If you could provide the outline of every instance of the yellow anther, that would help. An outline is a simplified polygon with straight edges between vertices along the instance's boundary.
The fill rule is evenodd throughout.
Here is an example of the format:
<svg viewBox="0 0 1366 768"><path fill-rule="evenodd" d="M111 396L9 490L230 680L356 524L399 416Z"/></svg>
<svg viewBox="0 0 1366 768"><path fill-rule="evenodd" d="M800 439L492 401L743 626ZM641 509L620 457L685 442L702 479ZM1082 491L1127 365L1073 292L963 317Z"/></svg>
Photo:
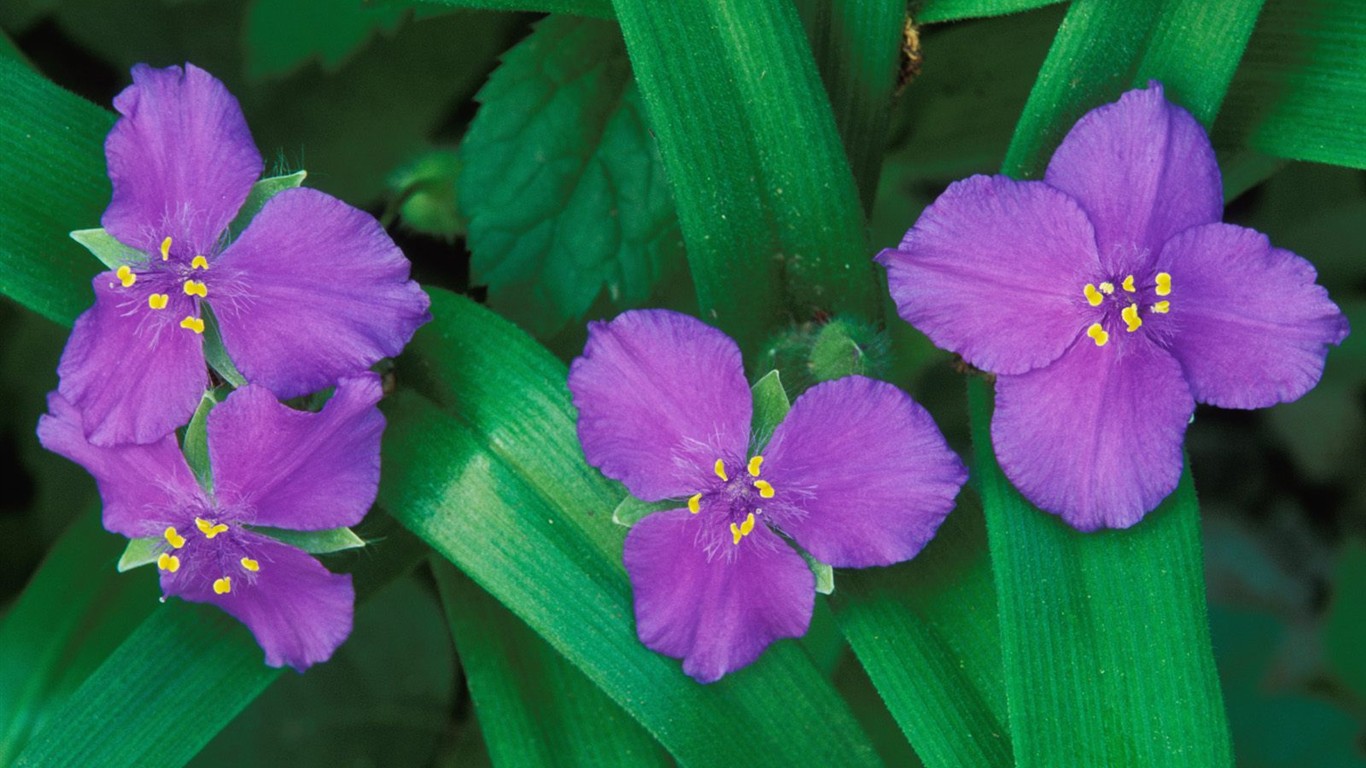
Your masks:
<svg viewBox="0 0 1366 768"><path fill-rule="evenodd" d="M258 572L260 568L259 562L253 559L244 556L240 561L241 566L248 571L253 572Z"/></svg>
<svg viewBox="0 0 1366 768"><path fill-rule="evenodd" d="M738 545L743 537L749 535L755 527L755 516L751 511L742 523L738 524L732 522L729 527L733 537L733 544Z"/></svg>
<svg viewBox="0 0 1366 768"><path fill-rule="evenodd" d="M714 466L714 472L722 481L728 481L728 476L725 470L724 464L722 459L716 459Z"/></svg>
<svg viewBox="0 0 1366 768"><path fill-rule="evenodd" d="M700 512L700 502L702 495L701 493L697 493L689 498L687 504L690 513L697 514Z"/></svg>
<svg viewBox="0 0 1366 768"><path fill-rule="evenodd" d="M164 261L169 259L169 253L172 242L172 237L166 236L160 245L160 253L163 260Z"/></svg>
<svg viewBox="0 0 1366 768"><path fill-rule="evenodd" d="M1115 289L1113 283L1109 282L1102 282L1099 287L1101 292L1107 295L1113 294Z"/></svg>
<svg viewBox="0 0 1366 768"><path fill-rule="evenodd" d="M774 497L775 492L773 487L769 482L762 480L754 481L754 487L758 490L761 497L766 499Z"/></svg>
<svg viewBox="0 0 1366 768"><path fill-rule="evenodd" d="M764 460L762 456L756 455L749 460L747 469L749 474L754 477L758 477L760 474L760 468L763 461Z"/></svg>
<svg viewBox="0 0 1366 768"><path fill-rule="evenodd" d="M1137 304L1130 304L1122 310L1121 315L1126 324L1127 331L1132 333L1142 326L1142 321L1139 315Z"/></svg>
<svg viewBox="0 0 1366 768"><path fill-rule="evenodd" d="M1093 323L1087 330L1087 335L1093 339L1097 347L1102 347L1109 341L1109 334L1103 328L1100 323Z"/></svg>
<svg viewBox="0 0 1366 768"><path fill-rule="evenodd" d="M1091 307L1099 306L1103 300L1102 294L1098 291L1094 285L1087 283L1084 288L1084 294Z"/></svg>
<svg viewBox="0 0 1366 768"><path fill-rule="evenodd" d="M221 595L228 594L231 590L231 576L225 576L219 579L218 579L213 582L213 589L215 593Z"/></svg>
<svg viewBox="0 0 1366 768"><path fill-rule="evenodd" d="M1135 283L1133 275L1129 275L1123 280L1122 285L1123 290L1127 292L1135 292Z"/></svg>
<svg viewBox="0 0 1366 768"><path fill-rule="evenodd" d="M120 281L123 288L131 287L136 281L136 276L128 265L124 265L119 267L116 272L116 276Z"/></svg>
<svg viewBox="0 0 1366 768"><path fill-rule="evenodd" d="M208 539L212 539L221 533L227 532L230 528L225 524L216 524L202 518L195 518L196 525L201 532Z"/></svg>
<svg viewBox="0 0 1366 768"><path fill-rule="evenodd" d="M207 288L204 282L192 280L186 280L183 286L184 294L191 296L198 296L204 299L207 295Z"/></svg>
<svg viewBox="0 0 1366 768"><path fill-rule="evenodd" d="M158 557L157 564L159 569L167 572L175 573L180 568L180 559L176 556L167 553L163 553Z"/></svg>
<svg viewBox="0 0 1366 768"><path fill-rule="evenodd" d="M153 293L148 296L148 304L151 309L156 310L164 309L168 305L169 296L166 294Z"/></svg>
<svg viewBox="0 0 1366 768"><path fill-rule="evenodd" d="M181 328L190 330L201 335L204 331L205 325L202 319L191 316L186 316L179 324Z"/></svg>
<svg viewBox="0 0 1366 768"><path fill-rule="evenodd" d="M1171 290L1171 274L1164 272L1156 274L1156 294L1159 296L1166 296L1170 294Z"/></svg>
<svg viewBox="0 0 1366 768"><path fill-rule="evenodd" d="M165 540L174 548L178 549L182 548L186 542L183 536L179 535L175 527L167 527L164 533Z"/></svg>
<svg viewBox="0 0 1366 768"><path fill-rule="evenodd" d="M1170 302L1165 300L1153 304L1151 308L1154 313L1165 314L1170 311Z"/></svg>
<svg viewBox="0 0 1366 768"><path fill-rule="evenodd" d="M732 522L730 525L730 530L733 536L733 544L738 545L742 539L743 535L736 523Z"/></svg>
<svg viewBox="0 0 1366 768"><path fill-rule="evenodd" d="M191 267L195 269L200 269L207 270L209 267L209 261L202 255L196 255L191 262Z"/></svg>

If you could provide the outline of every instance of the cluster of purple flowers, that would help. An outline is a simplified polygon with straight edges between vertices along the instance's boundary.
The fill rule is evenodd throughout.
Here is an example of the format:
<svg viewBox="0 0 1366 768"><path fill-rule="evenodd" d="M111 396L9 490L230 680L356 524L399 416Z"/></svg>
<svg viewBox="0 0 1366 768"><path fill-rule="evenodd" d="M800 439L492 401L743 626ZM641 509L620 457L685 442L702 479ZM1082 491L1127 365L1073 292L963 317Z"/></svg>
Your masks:
<svg viewBox="0 0 1366 768"><path fill-rule="evenodd" d="M78 318L59 365L60 384L37 428L42 444L82 465L95 477L104 503L103 523L113 533L155 540L163 594L219 606L251 628L271 665L303 668L328 658L350 632L354 597L350 576L332 574L313 557L262 532L261 527L318 531L358 524L377 495L379 471L381 382L368 368L382 358L396 355L428 317L428 297L409 276L409 262L372 216L314 189L287 189L271 196L235 238L229 229L262 173L263 165L236 100L218 80L192 65L155 69L141 64L132 70L133 82L113 102L121 116L105 141L113 198L102 218L103 229L124 247L126 262L93 278L95 305ZM205 332L216 329L233 366L247 382L207 415L208 478L195 477L174 433L189 422L211 381L205 358ZM296 411L277 401L336 387L321 412Z"/></svg>

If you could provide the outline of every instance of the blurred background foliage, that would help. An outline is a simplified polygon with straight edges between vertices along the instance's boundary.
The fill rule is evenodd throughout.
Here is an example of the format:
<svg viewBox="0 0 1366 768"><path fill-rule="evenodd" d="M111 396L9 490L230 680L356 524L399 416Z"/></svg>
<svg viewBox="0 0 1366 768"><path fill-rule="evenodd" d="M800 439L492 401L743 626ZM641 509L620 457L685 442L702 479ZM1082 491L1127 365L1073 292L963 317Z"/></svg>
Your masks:
<svg viewBox="0 0 1366 768"><path fill-rule="evenodd" d="M617 26L610 21L387 3L360 4L330 0L3 0L0 21L9 51L58 84L106 108L139 60L162 66L190 60L214 73L238 96L271 171L308 170L308 183L378 215L411 258L420 281L470 295L524 327L566 361L582 347L584 320L638 305L697 311L676 214ZM1200 494L1213 640L1239 764L1250 766L1362 766L1366 701L1366 172L1339 166L1274 159L1255 148L1275 135L1248 136L1239 123L1266 103L1257 94L1304 85L1269 73L1258 53L1276 49L1285 26L1331 4L1269 0L1214 132L1227 177L1230 221L1256 228L1310 260L1357 330L1330 358L1321 385L1299 402L1257 412L1198 410L1188 443ZM484 744L490 729L519 727L498 713L504 683L536 696L539 660L556 651L445 563L400 577L358 611L356 633L333 661L302 677L286 674L208 744L192 765L329 766L481 765L499 756ZM875 247L890 247L948 182L968 174L997 172L1064 10L1057 4L1014 15L925 26L920 31L922 70L898 95L869 226ZM0 612L6 611L61 533L99 504L93 485L79 468L40 449L33 434L67 331L5 299L0 318ZM99 594L113 618L85 628L85 652L63 660L70 682L51 686L49 696L68 694L111 644L153 607L155 590L146 574L113 577L119 542L99 532L79 555L105 565L110 581ZM807 649L829 675L888 764L912 764L914 755L827 615L820 610ZM956 446L967 445L966 404L950 359L901 322L888 324L900 379L932 409ZM464 674L458 653L483 654L472 616L516 640L518 681ZM561 689L582 692L570 705L621 717L578 672L561 664L544 675L569 674ZM447 623L440 606L454 594L482 606ZM659 761L659 747L641 730L639 758ZM1341 53L1366 62L1359 29ZM1341 131L1362 130L1358 116L1342 115ZM479 102L509 105L480 114ZM552 696L534 707L566 706ZM475 703L491 721L475 722Z"/></svg>

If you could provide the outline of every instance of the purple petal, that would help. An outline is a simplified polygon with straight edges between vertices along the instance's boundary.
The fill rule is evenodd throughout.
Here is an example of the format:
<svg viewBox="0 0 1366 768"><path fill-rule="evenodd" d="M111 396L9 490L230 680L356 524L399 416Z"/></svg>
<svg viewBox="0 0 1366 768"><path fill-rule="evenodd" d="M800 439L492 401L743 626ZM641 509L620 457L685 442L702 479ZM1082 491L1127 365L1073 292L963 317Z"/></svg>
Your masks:
<svg viewBox="0 0 1366 768"><path fill-rule="evenodd" d="M112 271L94 277L95 305L78 318L58 365L59 391L82 414L85 431L91 442L100 445L154 442L189 421L208 383L200 334L180 327L179 322L194 310L190 298L171 294L169 306L161 310L149 309L145 292L123 289Z"/></svg>
<svg viewBox="0 0 1366 768"><path fill-rule="evenodd" d="M568 384L579 412L578 433L588 462L611 478L622 481L635 497L650 501L692 494L710 479L716 458L742 460L748 444L752 405L738 346L725 334L689 316L662 310L627 311L608 323L591 322L584 354L571 364Z"/></svg>
<svg viewBox="0 0 1366 768"><path fill-rule="evenodd" d="M1052 365L1023 375L999 377L992 434L996 454L1007 477L1034 505L1062 516L1068 524L1080 531L1133 526L1175 488L1182 469L1182 439L1195 405L1177 361L1147 338L1114 338L1103 348L1084 338Z"/></svg>
<svg viewBox="0 0 1366 768"><path fill-rule="evenodd" d="M283 399L326 388L342 376L362 372L381 358L398 355L418 327L429 320L429 298L409 276L409 262L373 217L317 190L301 188L282 191L269 200L236 242L218 259L213 268L228 273L216 283L210 298L227 352L248 381L264 385Z"/></svg>
<svg viewBox="0 0 1366 768"><path fill-rule="evenodd" d="M1348 322L1323 288L1315 283L1316 272L1309 262L1288 251L1274 248L1262 233L1220 222L1188 230L1169 240L1159 259L1159 268L1172 275L1169 316L1175 335L1171 348L1184 370L1197 401L1230 408L1256 408L1297 399L1319 382L1329 344L1338 345L1348 333Z"/></svg>
<svg viewBox="0 0 1366 768"><path fill-rule="evenodd" d="M59 394L54 392L48 395L48 413L39 419L37 433L40 442L47 449L71 460L86 469L95 479L103 502L103 524L107 530L132 538L159 535L166 520L171 519L173 510L203 502L202 493L182 454L173 433L146 445L131 444L103 447L93 445L84 437L79 412Z"/></svg>
<svg viewBox="0 0 1366 768"><path fill-rule="evenodd" d="M216 495L224 506L244 505L256 511L249 523L298 530L317 530L358 524L376 497L380 466L380 438L385 422L376 405L383 391L377 374L343 378L321 412L303 412L281 405L266 388L251 384L236 391L209 413L207 426L209 452Z"/></svg>
<svg viewBox="0 0 1366 768"><path fill-rule="evenodd" d="M952 508L957 494L966 479L966 468L948 446L929 413L903 392L888 383L855 376L818 384L798 398L763 453L761 476L775 488L774 522L818 560L840 568L886 565L914 557L928 542Z"/></svg>
<svg viewBox="0 0 1366 768"><path fill-rule="evenodd" d="M1096 108L1081 118L1067 135L1047 166L1045 182L1071 195L1082 205L1094 226L1102 262L1108 272L1119 272L1133 262L1131 250L1158 252L1169 237L1189 227L1219 221L1222 216L1222 190L1220 174L1209 139L1201 126L1187 111L1165 100L1161 85L1154 83L1149 89L1127 91L1117 102Z"/></svg>
<svg viewBox="0 0 1366 768"><path fill-rule="evenodd" d="M218 80L191 64L158 69L139 64L132 69L133 84L116 96L114 106L122 116L108 135L105 147L114 195L100 222L120 242L152 253L168 235L173 239L173 250L186 258L216 252L219 238L236 214L264 167L236 100Z"/></svg>
<svg viewBox="0 0 1366 768"><path fill-rule="evenodd" d="M354 592L350 575L333 574L312 557L299 550L256 534L247 539L247 554L259 564L259 570L251 574L234 562L227 563L223 574L197 567L185 569L180 575L161 571L162 591L190 601L216 605L239 620L249 628L264 651L267 665L276 667L287 665L301 671L315 663L326 661L350 634L353 620ZM216 594L213 583L224 575L232 579L228 594Z"/></svg>
<svg viewBox="0 0 1366 768"><path fill-rule="evenodd" d="M624 562L632 583L638 635L646 646L662 654L683 659L683 672L706 684L754 661L774 640L805 634L814 606L814 577L802 557L761 523L738 546L709 558L705 549L697 545L698 528L707 522L682 509L651 514L632 527L625 541Z"/></svg>
<svg viewBox="0 0 1366 768"><path fill-rule="evenodd" d="M1098 271L1094 233L1082 210L1066 195L1038 182L1017 182L1004 177L977 176L954 183L923 213L897 250L884 250L876 259L888 269L889 286L900 315L942 347L961 354L972 366L999 373L1021 373L1053 361L1078 337L1087 306L1082 289Z"/></svg>

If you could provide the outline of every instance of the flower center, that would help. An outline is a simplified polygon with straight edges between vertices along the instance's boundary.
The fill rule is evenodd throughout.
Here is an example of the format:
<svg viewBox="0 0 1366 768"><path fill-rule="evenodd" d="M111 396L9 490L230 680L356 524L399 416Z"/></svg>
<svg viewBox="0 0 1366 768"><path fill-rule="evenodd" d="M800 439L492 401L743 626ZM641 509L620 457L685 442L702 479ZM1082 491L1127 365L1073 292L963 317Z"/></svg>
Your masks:
<svg viewBox="0 0 1366 768"><path fill-rule="evenodd" d="M1171 274L1161 271L1154 276L1152 285L1137 286L1134 274L1129 274L1117 283L1105 280L1097 284L1087 283L1083 289L1083 294L1090 307L1101 309L1101 318L1087 326L1086 334L1098 346L1104 346L1110 341L1111 329L1117 330L1122 325L1126 333L1133 333L1143 326L1143 314L1167 314L1170 310L1170 301L1164 298L1171 294ZM1157 298L1149 304L1148 297Z"/></svg>
<svg viewBox="0 0 1366 768"><path fill-rule="evenodd" d="M161 554L157 561L159 570L178 575L184 566L187 572L180 578L199 579L210 582L214 594L225 595L232 593L235 575L239 580L252 580L261 569L260 561L250 557L244 541L239 537L232 535L233 527L226 523L203 517L194 517L194 529L187 528L188 538L174 526L168 526L162 534L169 549ZM213 544L207 544L220 536L224 537Z"/></svg>
<svg viewBox="0 0 1366 768"><path fill-rule="evenodd" d="M200 272L208 272L209 261L204 255L195 255L187 265L181 260L171 261L172 238L168 236L162 240L158 251L160 259L152 256L136 270L129 265L120 266L115 273L123 289L130 289L141 280L144 284L142 290L151 290L146 299L148 309L154 312L164 311L171 304L173 296L182 295L190 300L187 312L178 327L202 335L205 326L199 310L199 301L207 298L208 288ZM177 300L177 306L184 306L184 302Z"/></svg>
<svg viewBox="0 0 1366 768"><path fill-rule="evenodd" d="M712 483L711 487L690 497L687 503L689 511L694 515L699 514L705 500L709 509L719 508L728 520L733 545L737 545L755 529L757 515L762 515L761 503L765 500L774 498L776 491L768 481L759 478L764 457L757 455L748 460L746 467L747 477L730 478L723 459L715 459L713 471L718 481Z"/></svg>

